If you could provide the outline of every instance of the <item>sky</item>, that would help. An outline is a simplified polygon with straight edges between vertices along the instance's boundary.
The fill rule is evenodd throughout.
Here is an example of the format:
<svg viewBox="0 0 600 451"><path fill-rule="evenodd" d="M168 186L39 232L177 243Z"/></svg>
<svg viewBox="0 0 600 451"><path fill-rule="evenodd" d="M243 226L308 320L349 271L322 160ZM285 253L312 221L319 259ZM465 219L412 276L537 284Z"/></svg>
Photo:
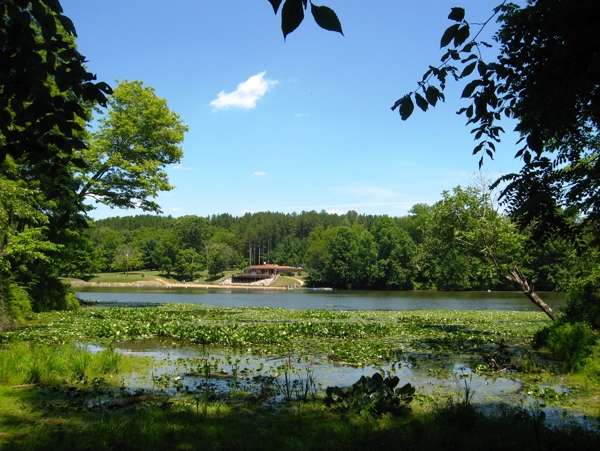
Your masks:
<svg viewBox="0 0 600 451"><path fill-rule="evenodd" d="M463 87L450 83L446 92L446 101L425 113L417 108L407 122L390 109L396 100L414 89L429 65L438 65L443 52L438 46L444 30L453 23L446 18L453 6L464 6L469 22L485 22L499 0L386 0L378 1L318 0L317 4L334 8L342 24L344 36L318 28L308 10L303 24L284 41L278 17L267 0L60 0L65 14L76 24L78 50L86 57L88 69L100 79L116 87L116 80L139 80L156 91L190 128L183 144L184 156L181 163L166 168L174 190L160 194L156 200L166 216L229 214L234 216L266 211L288 213L315 210L342 214L352 209L361 214L404 216L416 203L432 204L441 199L442 191L471 184L479 177L479 156L471 155L475 144L465 120L455 112L468 103L459 97ZM511 132L515 125L508 122L494 161L487 158L481 172L488 178L519 170L520 162L515 159L517 136ZM99 206L89 214L94 219L145 213L139 210L122 210ZM488 40L495 28L494 22L484 33Z"/></svg>

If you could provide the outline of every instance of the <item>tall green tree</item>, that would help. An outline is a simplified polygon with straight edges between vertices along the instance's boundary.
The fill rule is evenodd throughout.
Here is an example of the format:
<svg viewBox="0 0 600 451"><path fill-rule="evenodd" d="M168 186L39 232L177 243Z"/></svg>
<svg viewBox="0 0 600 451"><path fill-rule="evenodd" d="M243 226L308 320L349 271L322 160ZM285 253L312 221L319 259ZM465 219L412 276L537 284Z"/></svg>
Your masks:
<svg viewBox="0 0 600 451"><path fill-rule="evenodd" d="M178 235L184 248L190 248L199 253L203 252L204 248L210 237L211 232L209 222L204 218L193 215L188 215L176 219L173 228L174 232Z"/></svg>
<svg viewBox="0 0 600 451"><path fill-rule="evenodd" d="M416 247L413 241L405 230L401 229L395 221L388 217L379 217L370 231L377 245L377 264L379 269L377 285L381 287L404 290L413 288L414 270L416 251Z"/></svg>
<svg viewBox="0 0 600 451"><path fill-rule="evenodd" d="M526 244L527 238L508 217L499 213L494 205L491 193L484 188L469 187L465 189L458 187L451 192L443 192L443 199L433 206L422 246L433 263L430 275L435 281L438 288L455 289L465 289L495 287L506 280L518 286L521 291L551 319L555 320L555 312L534 292L534 284L526 276L523 264L527 262Z"/></svg>
<svg viewBox="0 0 600 451"><path fill-rule="evenodd" d="M58 251L70 238L65 228L79 228L85 225L84 207L75 194L77 182L74 176L74 170L84 170L86 163L79 154L85 148L84 127L92 105L106 105L106 96L112 92L108 84L95 82L95 76L87 70L84 64L85 59L77 50L75 43L75 28L70 20L64 16L58 0L6 0L0 2L0 9L3 18L0 24L0 179L4 187L17 183L22 193L36 193L25 197L15 197L23 202L19 209L32 213L35 209L39 214L2 215L0 228L4 233L5 242L3 267L8 262L11 282L25 288L32 299L34 309L39 310L72 304L73 298L58 280L57 265L50 262L60 258ZM0 286L7 287L5 275L0 274ZM26 239L30 240L28 246L17 246Z"/></svg>
<svg viewBox="0 0 600 451"><path fill-rule="evenodd" d="M84 169L79 175L80 188L77 193L80 200L91 198L98 202L114 207L123 208L139 208L146 211L160 212L160 206L152 200L161 191L168 191L174 188L169 182L165 167L170 164L178 163L183 156L182 145L185 133L188 129L176 113L170 110L165 99L159 98L152 87L144 87L141 81L125 81L120 82L108 100L108 110L99 120L99 127L91 134L89 147L81 152L82 159L86 164Z"/></svg>

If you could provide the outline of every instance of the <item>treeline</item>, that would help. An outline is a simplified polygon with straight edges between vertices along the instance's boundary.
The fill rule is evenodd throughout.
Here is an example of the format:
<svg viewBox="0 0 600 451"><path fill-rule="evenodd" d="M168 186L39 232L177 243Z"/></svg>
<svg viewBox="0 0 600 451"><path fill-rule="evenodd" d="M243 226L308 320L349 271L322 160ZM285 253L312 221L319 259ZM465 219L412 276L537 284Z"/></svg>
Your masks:
<svg viewBox="0 0 600 451"><path fill-rule="evenodd" d="M557 235L538 242L526 231L519 230L508 217L495 209L489 193L483 189L458 187L449 192L443 192L441 200L433 205L417 204L403 217L361 215L353 211L341 215L312 211L288 214L269 212L246 214L240 217L224 214L207 217L189 216L179 217L148 215L109 218L93 222L89 230L89 238L93 248L88 255L87 264L79 264L77 272L158 270L186 279L194 279L202 270L216 276L227 269L265 263L296 266L303 265L308 275L310 285L347 289L391 289L486 290L516 289L506 278L507 271L516 265L530 279L535 280L535 290L566 290L571 278L585 269L593 259L592 253L577 253L572 243Z"/></svg>

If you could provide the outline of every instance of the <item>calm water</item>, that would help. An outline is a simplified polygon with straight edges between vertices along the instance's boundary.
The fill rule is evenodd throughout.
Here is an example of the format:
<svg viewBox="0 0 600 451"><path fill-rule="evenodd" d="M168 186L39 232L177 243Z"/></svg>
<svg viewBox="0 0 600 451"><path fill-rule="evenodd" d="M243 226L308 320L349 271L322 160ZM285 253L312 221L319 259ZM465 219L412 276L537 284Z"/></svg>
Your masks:
<svg viewBox="0 0 600 451"><path fill-rule="evenodd" d="M139 305L161 303L188 303L224 307L264 307L300 309L357 310L492 310L535 311L539 309L520 292L445 292L403 291L315 291L302 289L282 291L232 289L179 288L91 287L77 287L80 299L100 301L104 304L117 305ZM565 297L563 293L538 293L555 311L564 305Z"/></svg>

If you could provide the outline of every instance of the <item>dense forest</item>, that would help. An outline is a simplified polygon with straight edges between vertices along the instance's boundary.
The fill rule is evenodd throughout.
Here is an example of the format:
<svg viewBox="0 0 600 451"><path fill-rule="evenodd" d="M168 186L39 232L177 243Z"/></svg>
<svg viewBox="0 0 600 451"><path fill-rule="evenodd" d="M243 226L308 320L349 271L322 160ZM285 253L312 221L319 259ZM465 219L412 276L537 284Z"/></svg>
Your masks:
<svg viewBox="0 0 600 451"><path fill-rule="evenodd" d="M296 266L303 265L311 285L345 289L504 290L517 289L506 277L506 269L516 264L529 279L534 279L536 290L566 290L572 275L583 269L592 257L589 253L576 253L572 243L558 236L538 244L527 231L519 230L508 217L495 209L489 192L485 189L456 187L450 192L442 192L442 199L433 205L416 204L407 216L397 217L362 215L352 210L344 214L310 211L286 214L273 212L250 213L240 216L221 214L208 217L186 216L175 218L170 216L144 215L108 218L92 222L88 232L91 244L84 260L63 269L64 275L79 276L102 271L158 270L188 280L195 278L203 270L214 276L225 270L266 263Z"/></svg>

